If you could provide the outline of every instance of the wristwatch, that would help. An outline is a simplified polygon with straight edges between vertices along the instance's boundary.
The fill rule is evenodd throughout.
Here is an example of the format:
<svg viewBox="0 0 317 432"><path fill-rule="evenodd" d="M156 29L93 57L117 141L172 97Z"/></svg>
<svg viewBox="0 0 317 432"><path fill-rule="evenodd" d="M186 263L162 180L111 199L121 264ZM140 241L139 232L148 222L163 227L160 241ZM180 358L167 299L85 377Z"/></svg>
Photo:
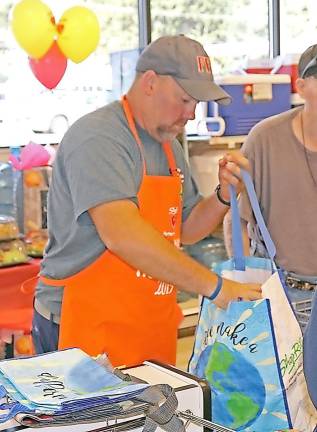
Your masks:
<svg viewBox="0 0 317 432"><path fill-rule="evenodd" d="M230 201L228 201L224 200L222 196L221 195L221 186L222 185L218 184L215 190L218 200L223 204L227 206L230 206L231 205Z"/></svg>

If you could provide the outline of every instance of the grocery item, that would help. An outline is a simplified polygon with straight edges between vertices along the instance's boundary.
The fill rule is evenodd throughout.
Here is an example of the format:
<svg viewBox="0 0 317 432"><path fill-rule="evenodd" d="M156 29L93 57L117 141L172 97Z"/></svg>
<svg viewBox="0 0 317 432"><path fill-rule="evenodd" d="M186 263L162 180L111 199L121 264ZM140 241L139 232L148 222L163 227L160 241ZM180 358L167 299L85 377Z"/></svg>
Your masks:
<svg viewBox="0 0 317 432"><path fill-rule="evenodd" d="M0 328L0 360L5 359L16 357L22 357L29 356L34 354L34 349L32 340L32 336L29 334L24 334L23 330L16 330L4 329Z"/></svg>
<svg viewBox="0 0 317 432"><path fill-rule="evenodd" d="M15 338L14 343L14 357L28 356L34 354L34 350L31 335L24 335L24 334L20 336Z"/></svg>
<svg viewBox="0 0 317 432"><path fill-rule="evenodd" d="M15 240L1 241L0 244L0 267L9 266L27 262L29 258L28 257L25 246L22 240L16 239Z"/></svg>
<svg viewBox="0 0 317 432"><path fill-rule="evenodd" d="M42 231L47 229L47 196L51 174L51 167L38 167L23 171L23 231L26 236L29 231L40 230Z"/></svg>
<svg viewBox="0 0 317 432"><path fill-rule="evenodd" d="M47 234L45 230L35 229L36 230L32 230L27 233L24 240L26 245L27 254L30 256L35 257L42 257L44 252L45 246L47 242L48 239Z"/></svg>
<svg viewBox="0 0 317 432"><path fill-rule="evenodd" d="M8 240L17 238L19 236L19 232L16 221L13 217L9 216L0 215L0 240Z"/></svg>

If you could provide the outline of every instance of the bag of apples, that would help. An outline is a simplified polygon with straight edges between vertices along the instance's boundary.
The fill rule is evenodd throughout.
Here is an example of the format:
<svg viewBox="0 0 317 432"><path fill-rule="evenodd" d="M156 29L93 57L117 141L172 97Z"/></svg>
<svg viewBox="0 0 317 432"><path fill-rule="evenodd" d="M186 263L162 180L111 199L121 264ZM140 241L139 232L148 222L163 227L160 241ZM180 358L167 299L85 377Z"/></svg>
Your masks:
<svg viewBox="0 0 317 432"><path fill-rule="evenodd" d="M47 240L47 197L51 174L52 167L45 166L47 167L38 167L23 171L23 220L26 248L29 256L38 257L42 257Z"/></svg>

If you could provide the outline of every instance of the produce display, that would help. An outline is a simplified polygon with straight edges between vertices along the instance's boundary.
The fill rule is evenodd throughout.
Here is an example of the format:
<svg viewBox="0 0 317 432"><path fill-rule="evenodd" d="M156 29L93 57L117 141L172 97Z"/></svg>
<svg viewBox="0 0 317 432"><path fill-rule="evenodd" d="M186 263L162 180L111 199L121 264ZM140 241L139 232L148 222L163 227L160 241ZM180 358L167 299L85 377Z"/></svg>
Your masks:
<svg viewBox="0 0 317 432"><path fill-rule="evenodd" d="M26 249L24 244L22 240L16 239L15 240L3 241L0 242L0 267L24 263L28 261L28 257Z"/></svg>
<svg viewBox="0 0 317 432"><path fill-rule="evenodd" d="M0 216L0 267L4 267L27 262L29 258L28 257L25 245L23 241L19 238L20 234L16 223L13 217L5 216Z"/></svg>
<svg viewBox="0 0 317 432"><path fill-rule="evenodd" d="M17 238L19 235L19 231L17 225L17 224L14 218L9 216L4 216L0 215L0 241L3 240L8 240Z"/></svg>
<svg viewBox="0 0 317 432"><path fill-rule="evenodd" d="M38 167L32 169L23 171L23 231L26 236L30 232L36 231L42 233L47 230L47 197L51 174L51 167Z"/></svg>
<svg viewBox="0 0 317 432"><path fill-rule="evenodd" d="M25 241L27 253L29 256L36 257L42 257L48 239L47 236L46 231L42 230L32 230L34 231L29 231L25 236Z"/></svg>

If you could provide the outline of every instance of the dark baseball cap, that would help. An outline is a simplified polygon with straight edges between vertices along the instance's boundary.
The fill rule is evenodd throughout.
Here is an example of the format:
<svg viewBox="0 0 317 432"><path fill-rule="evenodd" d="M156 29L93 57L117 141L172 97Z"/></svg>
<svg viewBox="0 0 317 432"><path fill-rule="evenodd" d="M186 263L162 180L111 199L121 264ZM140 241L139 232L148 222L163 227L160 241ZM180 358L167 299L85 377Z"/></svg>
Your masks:
<svg viewBox="0 0 317 432"><path fill-rule="evenodd" d="M306 49L302 54L299 60L298 69L298 73L301 78L306 78L313 75L317 75L317 44L315 44Z"/></svg>
<svg viewBox="0 0 317 432"><path fill-rule="evenodd" d="M168 75L174 78L179 85L185 90L185 92L198 101L215 101L221 104L228 105L231 101L231 96L215 83L212 72L210 58L200 43L183 35L175 36L163 36L154 41L144 49L139 58L136 67L136 72L144 72L151 69L160 75Z"/></svg>

